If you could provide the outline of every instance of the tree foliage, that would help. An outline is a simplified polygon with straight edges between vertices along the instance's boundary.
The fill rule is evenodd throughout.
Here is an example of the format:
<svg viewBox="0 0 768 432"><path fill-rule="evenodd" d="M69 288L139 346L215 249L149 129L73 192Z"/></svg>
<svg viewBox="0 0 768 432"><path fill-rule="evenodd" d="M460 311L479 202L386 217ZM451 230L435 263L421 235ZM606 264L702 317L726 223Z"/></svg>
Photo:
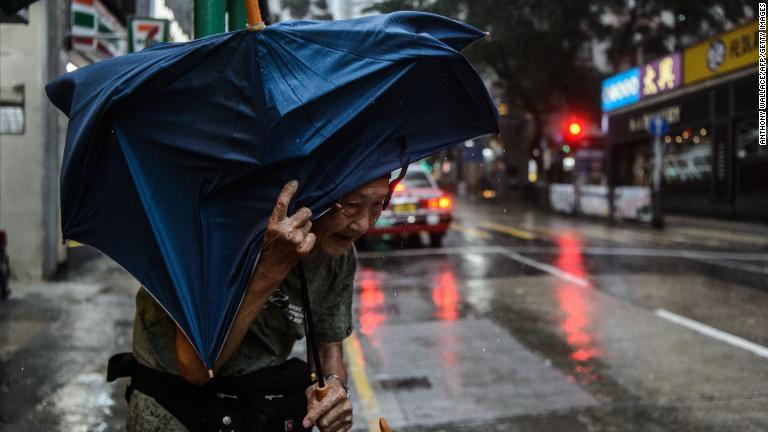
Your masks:
<svg viewBox="0 0 768 432"><path fill-rule="evenodd" d="M469 48L466 53L475 64L491 72L495 79L494 83L514 113L533 119L533 132L529 138L531 145L536 145L541 137L543 126L548 114L564 110L591 113L595 118L599 111L600 82L604 77L632 64L641 54L648 60L712 35L750 15L749 2L744 0L715 1L711 0L594 0L589 2L570 0L380 0L368 9L383 12L403 10L423 10L460 19L490 33L489 37ZM602 57L608 68L600 70L595 59ZM596 49L601 46L607 47L601 55Z"/></svg>
<svg viewBox="0 0 768 432"><path fill-rule="evenodd" d="M639 60L650 60L667 53L677 51L710 37L753 17L755 13L755 5L752 1L738 0L699 0L695 1L683 0L599 0L600 11L607 19L594 28L596 35L610 44L606 53L612 67L616 71L632 66Z"/></svg>
<svg viewBox="0 0 768 432"><path fill-rule="evenodd" d="M313 19L326 20L332 19L332 16L328 9L328 5L326 0L282 0L281 4L284 9L287 9L291 17L295 19L304 19L309 18Z"/></svg>

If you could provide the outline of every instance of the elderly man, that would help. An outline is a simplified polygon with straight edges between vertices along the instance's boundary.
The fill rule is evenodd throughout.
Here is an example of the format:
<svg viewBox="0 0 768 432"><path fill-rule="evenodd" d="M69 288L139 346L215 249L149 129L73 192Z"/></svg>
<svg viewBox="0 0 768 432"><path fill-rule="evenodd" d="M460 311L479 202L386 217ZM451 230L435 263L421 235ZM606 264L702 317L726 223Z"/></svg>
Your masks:
<svg viewBox="0 0 768 432"><path fill-rule="evenodd" d="M133 348L140 372L133 375L127 423L128 431L176 431L193 430L238 431L279 431L308 430L315 425L323 432L348 431L352 425L352 407L346 388L347 375L343 359L342 340L351 333L351 299L356 260L353 244L378 218L390 192L387 178L382 177L364 185L343 197L335 206L313 223L311 210L303 207L288 215L289 204L299 186L295 180L286 184L279 195L264 236L261 255L226 341L213 370L214 380L187 338L156 301L143 289L138 293ZM304 336L305 325L296 266L300 261L304 263L314 317L317 345L324 371L327 394L320 398L317 384L309 384L307 363L286 360L295 342ZM245 389L265 388L261 393L238 405L231 400L242 400ZM241 407L233 415L227 415L233 406Z"/></svg>

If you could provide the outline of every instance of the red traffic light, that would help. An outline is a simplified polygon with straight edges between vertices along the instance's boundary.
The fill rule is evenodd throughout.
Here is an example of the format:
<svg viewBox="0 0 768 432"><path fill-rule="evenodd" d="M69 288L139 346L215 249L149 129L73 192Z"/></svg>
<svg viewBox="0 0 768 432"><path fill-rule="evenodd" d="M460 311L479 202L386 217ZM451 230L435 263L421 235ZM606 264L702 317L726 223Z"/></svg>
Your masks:
<svg viewBox="0 0 768 432"><path fill-rule="evenodd" d="M580 123L576 122L573 122L568 125L568 131L571 136L575 137L580 135L582 131L582 127Z"/></svg>
<svg viewBox="0 0 768 432"><path fill-rule="evenodd" d="M583 122L579 119L575 119L571 118L563 123L562 134L564 140L569 142L573 142L579 140L583 138L585 133L585 126Z"/></svg>

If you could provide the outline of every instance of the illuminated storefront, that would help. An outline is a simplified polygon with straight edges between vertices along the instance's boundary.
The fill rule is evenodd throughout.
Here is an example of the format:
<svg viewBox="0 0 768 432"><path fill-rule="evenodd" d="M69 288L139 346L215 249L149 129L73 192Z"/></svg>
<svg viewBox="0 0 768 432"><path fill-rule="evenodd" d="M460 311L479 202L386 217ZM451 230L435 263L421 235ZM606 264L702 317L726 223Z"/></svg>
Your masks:
<svg viewBox="0 0 768 432"><path fill-rule="evenodd" d="M611 151L611 177L615 186L646 186L650 185L653 138L647 130L648 120L660 115L669 125L669 131L663 136L662 197L664 210L680 213L765 220L768 215L768 150L757 145L757 22L752 22L689 48L680 54L674 54L638 68L638 77L635 101L623 104L617 108L604 108ZM623 93L624 100L633 98Z"/></svg>

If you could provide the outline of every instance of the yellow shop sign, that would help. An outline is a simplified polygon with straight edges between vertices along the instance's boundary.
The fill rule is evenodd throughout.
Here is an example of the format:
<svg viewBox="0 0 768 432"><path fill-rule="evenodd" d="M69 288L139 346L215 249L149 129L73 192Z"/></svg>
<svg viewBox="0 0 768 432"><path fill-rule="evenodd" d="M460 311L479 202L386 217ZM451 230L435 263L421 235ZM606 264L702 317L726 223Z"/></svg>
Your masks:
<svg viewBox="0 0 768 432"><path fill-rule="evenodd" d="M748 24L686 49L683 53L684 63L684 81L685 85L724 74L751 65L758 63L758 25L755 21Z"/></svg>

